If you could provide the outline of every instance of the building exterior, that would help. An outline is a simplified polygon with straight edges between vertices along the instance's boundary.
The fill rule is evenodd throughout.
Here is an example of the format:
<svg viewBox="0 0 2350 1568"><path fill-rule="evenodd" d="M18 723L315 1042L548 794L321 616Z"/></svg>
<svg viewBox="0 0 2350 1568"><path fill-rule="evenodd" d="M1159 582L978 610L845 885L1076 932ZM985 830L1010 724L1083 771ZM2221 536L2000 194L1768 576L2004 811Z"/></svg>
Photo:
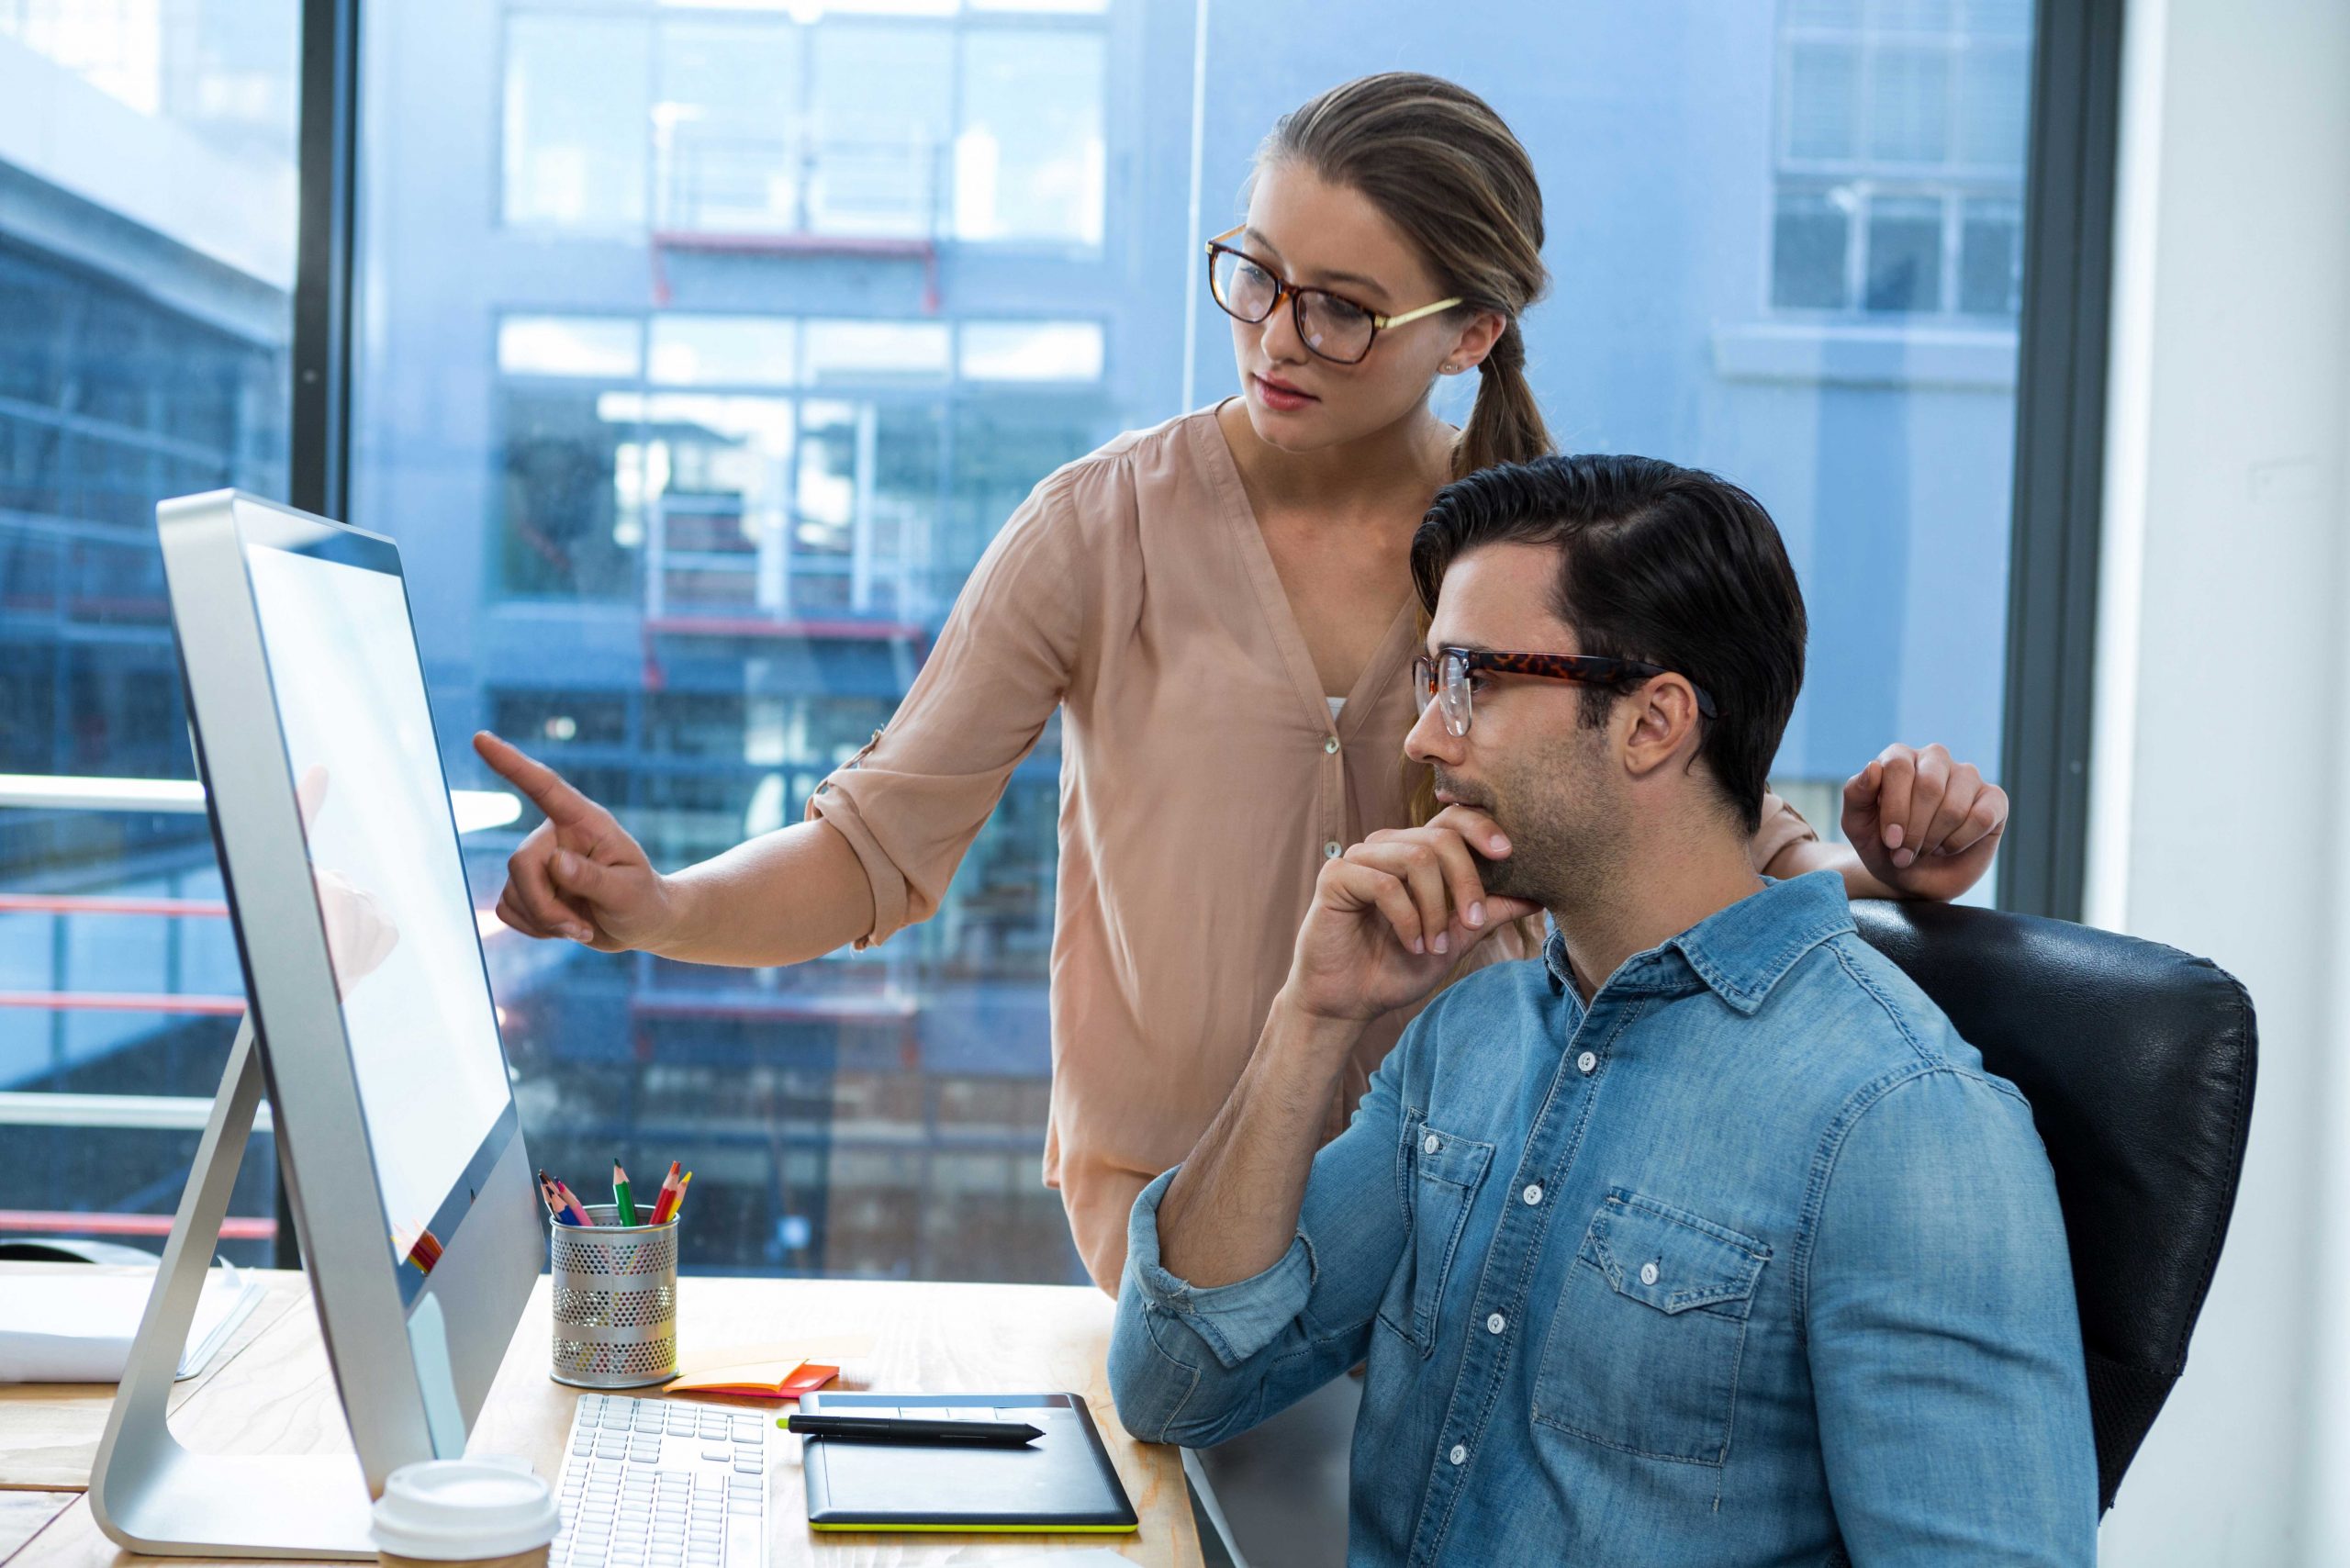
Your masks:
<svg viewBox="0 0 2350 1568"><path fill-rule="evenodd" d="M1723 471L1760 496L1785 530L1814 614L1810 682L1777 771L1810 811L1887 741L1941 739L1997 772L2030 7L2017 0L1783 0L1775 6L1352 6L1344 29L1296 0L1236 6L1155 0L892 0L892 4L657 5L648 0L422 0L365 9L358 376L351 520L401 542L452 780L482 782L464 737L485 724L548 757L676 866L798 818L814 784L887 721L986 542L1036 479L1111 436L1229 392L1229 332L1201 286L1199 241L1228 226L1255 145L1280 113L1347 75L1403 66L1452 75L1488 95L1528 145L1545 179L1554 293L1528 320L1533 377L1563 446L1651 452ZM932 923L876 949L778 972L732 973L487 937L531 1138L552 1170L683 1157L698 1168L692 1267L1079 1280L1056 1200L1039 1185L1058 739L1047 730ZM9 767L34 772L185 771L169 706L146 718L149 750L68 734L84 655L65 588L33 594L41 541L95 530L154 593L137 524L154 497L222 482L282 484L285 274L246 269L258 330L166 356L141 384L169 439L221 454L219 471L106 466L106 499L17 432L82 409L55 388L0 403L0 539ZM26 885L129 884L144 859L53 825L0 873ZM111 238L88 275L151 284L162 218L78 196ZM168 643L153 612L105 621L136 692L167 686ZM243 424L194 408L181 367L208 351L241 364ZM17 321L18 278L65 261L0 204L1 286ZM83 917L0 913L0 961L39 969L39 944ZM0 190L68 187L0 142ZM0 1063L56 1019L0 1013ZM472 839L477 900L495 899L505 849ZM200 879L209 851L180 833L159 863ZM59 1085L57 1058L34 1055L17 1082ZM151 1015L96 1056L146 1049Z"/></svg>

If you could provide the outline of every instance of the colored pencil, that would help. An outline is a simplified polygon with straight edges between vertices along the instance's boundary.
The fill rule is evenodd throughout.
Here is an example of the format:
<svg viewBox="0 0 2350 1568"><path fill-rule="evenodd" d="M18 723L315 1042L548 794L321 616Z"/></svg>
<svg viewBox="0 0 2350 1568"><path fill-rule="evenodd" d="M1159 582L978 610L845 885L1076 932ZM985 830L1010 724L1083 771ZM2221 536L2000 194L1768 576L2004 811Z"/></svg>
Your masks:
<svg viewBox="0 0 2350 1568"><path fill-rule="evenodd" d="M541 1197L555 1224L576 1226L581 1222L570 1214L553 1180L542 1170L538 1174Z"/></svg>
<svg viewBox="0 0 2350 1568"><path fill-rule="evenodd" d="M664 1223L672 1211L678 1184L680 1170L679 1162L673 1160L656 1195L650 1223L656 1226Z"/></svg>
<svg viewBox="0 0 2350 1568"><path fill-rule="evenodd" d="M691 1171L687 1171L680 1180L676 1197L672 1204L669 1217L675 1219L681 1209L687 1187L694 1176Z"/></svg>
<svg viewBox="0 0 2350 1568"><path fill-rule="evenodd" d="M636 1226L640 1222L630 1180L617 1157L612 1165L612 1181L613 1199L619 1224L624 1226Z"/></svg>
<svg viewBox="0 0 2350 1568"><path fill-rule="evenodd" d="M583 1226L593 1226L595 1221L584 1204L568 1186L558 1179L554 1182L555 1189L574 1217L575 1223Z"/></svg>

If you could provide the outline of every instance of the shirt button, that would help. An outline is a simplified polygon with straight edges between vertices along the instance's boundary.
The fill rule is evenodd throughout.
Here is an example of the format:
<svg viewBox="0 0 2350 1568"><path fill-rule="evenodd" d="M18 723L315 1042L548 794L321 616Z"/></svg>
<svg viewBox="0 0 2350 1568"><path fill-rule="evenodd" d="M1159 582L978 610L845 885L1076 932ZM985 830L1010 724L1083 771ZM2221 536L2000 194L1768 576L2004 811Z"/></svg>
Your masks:
<svg viewBox="0 0 2350 1568"><path fill-rule="evenodd" d="M1597 1058L1594 1052L1585 1049L1577 1058L1577 1065L1580 1071L1587 1076L1596 1070Z"/></svg>
<svg viewBox="0 0 2350 1568"><path fill-rule="evenodd" d="M1328 841L1324 846L1324 853L1326 858L1337 858L1342 852L1342 846L1337 841Z"/></svg>
<svg viewBox="0 0 2350 1568"><path fill-rule="evenodd" d="M1457 1444L1450 1449L1449 1455L1449 1462L1456 1466L1463 1464L1467 1457L1467 1450L1464 1445Z"/></svg>
<svg viewBox="0 0 2350 1568"><path fill-rule="evenodd" d="M1530 1206L1539 1205L1543 1198L1543 1188L1538 1183L1528 1185L1524 1188L1521 1195L1525 1204Z"/></svg>
<svg viewBox="0 0 2350 1568"><path fill-rule="evenodd" d="M1655 1263L1651 1261L1642 1265L1639 1273L1640 1282L1645 1285L1654 1285L1659 1278L1659 1271Z"/></svg>
<svg viewBox="0 0 2350 1568"><path fill-rule="evenodd" d="M1499 1336L1506 1327L1506 1320L1504 1315L1497 1312L1491 1315L1486 1321L1486 1326L1490 1333Z"/></svg>
<svg viewBox="0 0 2350 1568"><path fill-rule="evenodd" d="M1337 737L1333 736L1326 738L1325 749L1326 754L1337 754L1340 748L1340 743Z"/></svg>
<svg viewBox="0 0 2350 1568"><path fill-rule="evenodd" d="M1424 1152L1430 1155L1436 1154L1441 1147L1440 1140L1437 1135L1429 1134L1423 1140L1422 1148Z"/></svg>

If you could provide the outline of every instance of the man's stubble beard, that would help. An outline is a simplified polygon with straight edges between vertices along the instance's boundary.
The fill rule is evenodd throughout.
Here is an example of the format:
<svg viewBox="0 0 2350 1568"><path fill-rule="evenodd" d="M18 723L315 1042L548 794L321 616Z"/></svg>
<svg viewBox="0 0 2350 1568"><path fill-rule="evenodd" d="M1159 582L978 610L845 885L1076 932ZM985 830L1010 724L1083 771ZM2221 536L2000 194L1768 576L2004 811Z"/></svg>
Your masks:
<svg viewBox="0 0 2350 1568"><path fill-rule="evenodd" d="M1522 780L1502 790L1514 803L1509 822L1503 822L1490 799L1467 801L1494 816L1513 846L1507 858L1494 861L1473 848L1470 851L1487 893L1523 899L1554 913L1586 906L1617 872L1621 831L1591 803L1597 785L1594 732L1580 727L1562 745L1533 765L1534 777L1549 776L1542 784L1528 789Z"/></svg>

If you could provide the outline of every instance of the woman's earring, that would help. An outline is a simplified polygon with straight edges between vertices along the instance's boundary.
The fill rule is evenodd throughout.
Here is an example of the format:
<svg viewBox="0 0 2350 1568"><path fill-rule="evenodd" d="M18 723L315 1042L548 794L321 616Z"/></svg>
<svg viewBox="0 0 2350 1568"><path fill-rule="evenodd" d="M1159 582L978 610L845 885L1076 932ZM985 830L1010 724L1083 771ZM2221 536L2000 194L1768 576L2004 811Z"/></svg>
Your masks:
<svg viewBox="0 0 2350 1568"><path fill-rule="evenodd" d="M1452 361L1446 361L1440 366L1441 373L1449 375L1457 373L1459 367Z"/></svg>

